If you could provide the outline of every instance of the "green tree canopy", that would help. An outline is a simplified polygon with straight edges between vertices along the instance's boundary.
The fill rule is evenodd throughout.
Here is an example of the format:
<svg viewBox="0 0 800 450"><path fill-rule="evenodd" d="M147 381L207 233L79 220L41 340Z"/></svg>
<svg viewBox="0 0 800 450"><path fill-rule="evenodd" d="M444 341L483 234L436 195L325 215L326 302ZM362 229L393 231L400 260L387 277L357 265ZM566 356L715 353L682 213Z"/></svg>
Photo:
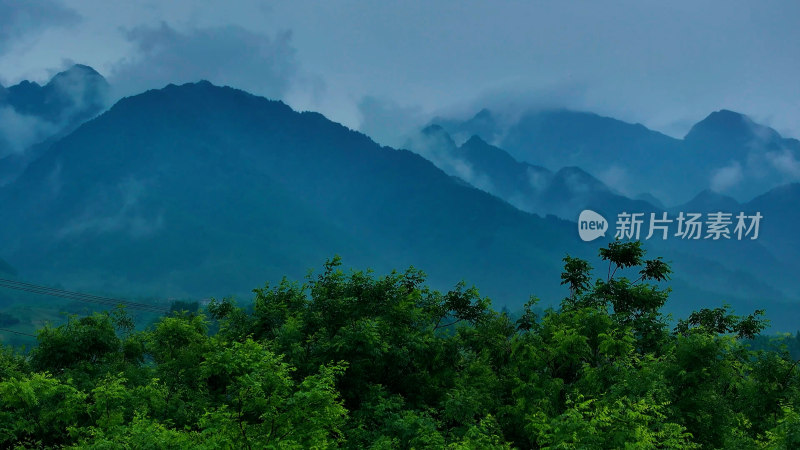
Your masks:
<svg viewBox="0 0 800 450"><path fill-rule="evenodd" d="M427 288L424 274L413 268L379 277L368 271L343 271L338 257L327 262L321 272L302 283L286 280L254 290L254 302L242 308L230 299L214 300L204 309L178 307L148 327L137 331L123 310L69 318L64 325L43 327L38 333L38 345L27 354L6 348L0 350L0 447L145 448L448 448L452 449L563 448L797 448L800 444L800 374L787 346L771 350L760 335L766 324L761 310L741 317L725 306L699 310L673 327L661 311L669 296L670 266L660 258L648 259L639 243L614 242L599 251L600 274L585 260L566 256L561 281L570 291L557 308L542 309L533 296L519 312L498 311L473 287L460 283L446 293Z"/></svg>

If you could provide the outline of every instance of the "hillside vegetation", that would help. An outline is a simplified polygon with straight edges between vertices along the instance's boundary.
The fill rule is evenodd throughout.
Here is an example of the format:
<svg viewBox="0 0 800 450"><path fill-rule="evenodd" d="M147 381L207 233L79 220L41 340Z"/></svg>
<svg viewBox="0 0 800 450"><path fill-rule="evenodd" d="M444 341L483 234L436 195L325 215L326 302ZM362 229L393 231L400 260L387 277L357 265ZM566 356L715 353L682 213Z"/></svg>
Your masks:
<svg viewBox="0 0 800 450"><path fill-rule="evenodd" d="M670 328L660 310L668 299L667 281L672 270L659 258L647 260L639 243L613 243L601 250L597 274L586 260L566 256L561 280L571 290L558 309L539 310L533 298L517 316L495 311L476 289L460 284L444 294L425 287L425 275L415 269L376 278L371 272L343 272L338 257L326 263L322 272L301 283L288 281L256 290L254 304L243 309L230 300L213 301L201 312L172 313L140 332L124 310L71 318L66 324L38 330L38 345L26 354L7 348L0 352L0 447L149 448L707 448L798 448L800 444L800 373L786 351L751 351L744 340L756 337L765 326L761 311L738 317L726 308L700 310Z"/></svg>

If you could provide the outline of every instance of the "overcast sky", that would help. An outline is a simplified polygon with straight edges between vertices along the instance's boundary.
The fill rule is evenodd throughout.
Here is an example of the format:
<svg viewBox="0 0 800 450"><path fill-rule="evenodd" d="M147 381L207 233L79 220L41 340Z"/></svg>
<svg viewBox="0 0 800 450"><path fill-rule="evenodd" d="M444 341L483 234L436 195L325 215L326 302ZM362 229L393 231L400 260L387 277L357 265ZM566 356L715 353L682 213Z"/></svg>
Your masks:
<svg viewBox="0 0 800 450"><path fill-rule="evenodd" d="M297 109L315 110L349 126L390 136L393 123L399 128L411 126L436 114L467 114L487 105L497 108L530 105L559 106L592 111L648 126L675 136L682 136L691 124L722 107L742 112L791 136L800 137L800 1L597 1L575 2L535 1L504 2L488 1L349 2L163 1L20 1L0 0L0 83L7 86L25 78L42 81L71 62L91 65L108 78L120 95L203 78L283 100Z"/></svg>

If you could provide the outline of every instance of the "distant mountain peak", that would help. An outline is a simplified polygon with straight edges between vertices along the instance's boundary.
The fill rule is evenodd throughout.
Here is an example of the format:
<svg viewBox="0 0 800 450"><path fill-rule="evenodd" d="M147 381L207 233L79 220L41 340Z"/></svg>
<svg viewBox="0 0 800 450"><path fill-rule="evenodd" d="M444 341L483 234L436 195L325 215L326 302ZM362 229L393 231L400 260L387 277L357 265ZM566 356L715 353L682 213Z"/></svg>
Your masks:
<svg viewBox="0 0 800 450"><path fill-rule="evenodd" d="M480 136L476 135L472 135L465 143L464 145L468 145L472 146L477 145L483 145L487 146L491 144L489 144L483 139Z"/></svg>
<svg viewBox="0 0 800 450"><path fill-rule="evenodd" d="M734 214L742 206L738 201L731 197L709 189L705 189L699 193L687 203L676 208L680 212L690 213L720 211Z"/></svg>
<svg viewBox="0 0 800 450"><path fill-rule="evenodd" d="M48 147L51 140L68 134L84 122L94 117L106 108L109 98L109 85L103 76L88 65L76 64L52 76L45 85L25 80L7 88L0 87L0 106L9 108L19 115L27 116L38 124L29 128L29 133L19 134L0 132L0 185L6 185L22 172L26 166Z"/></svg>
<svg viewBox="0 0 800 450"><path fill-rule="evenodd" d="M35 82L25 80L7 89L6 101L18 112L25 114L38 116L55 123L81 121L98 113L105 106L107 93L109 86L105 78L89 66L76 64L56 74L43 86Z"/></svg>
<svg viewBox="0 0 800 450"><path fill-rule="evenodd" d="M440 117L435 118L429 123L438 125L446 131L459 142L464 142L470 137L474 135L478 135L487 142L493 142L500 132L495 115L488 108L483 108L473 116L466 120L459 120Z"/></svg>
<svg viewBox="0 0 800 450"><path fill-rule="evenodd" d="M720 201L720 200L729 202L738 203L736 200L731 197L710 189L705 189L695 196L694 200L699 200L704 201L708 200L715 201Z"/></svg>
<svg viewBox="0 0 800 450"><path fill-rule="evenodd" d="M41 87L38 82L27 80L22 80L17 84L9 87L9 89L20 88Z"/></svg>
<svg viewBox="0 0 800 450"><path fill-rule="evenodd" d="M726 130L737 129L743 126L752 124L752 121L744 114L725 109L722 109L711 113L693 127L693 129L722 129Z"/></svg>
<svg viewBox="0 0 800 450"><path fill-rule="evenodd" d="M750 120L747 116L741 113L734 111L726 109L720 109L720 110L713 112L709 115L707 119L712 120L724 121L731 120Z"/></svg>
<svg viewBox="0 0 800 450"><path fill-rule="evenodd" d="M268 105L283 112L296 112L282 101L258 96L245 91L228 86L218 86L206 80L179 84L170 83L162 88L152 89L142 93L122 99L111 108L126 108L136 104L145 104L151 102L163 102L167 100L180 103L188 101L195 104L213 108L216 101L217 109L222 105L235 105L244 101L262 105ZM306 114L306 112L298 112L298 114Z"/></svg>
<svg viewBox="0 0 800 450"><path fill-rule="evenodd" d="M181 88L182 87L189 88L193 87L204 88L212 88L223 87L221 86L217 86L208 80L202 79L195 82L190 82L179 85L170 84L172 86Z"/></svg>
<svg viewBox="0 0 800 450"><path fill-rule="evenodd" d="M20 85L30 84L42 89L63 90L69 87L73 87L80 85L95 89L105 89L109 86L107 80L98 72L93 68L87 65L79 64L75 64L66 69L53 75L49 81L44 86L40 86L38 83L32 82L26 80L21 82Z"/></svg>
<svg viewBox="0 0 800 450"><path fill-rule="evenodd" d="M478 168L487 171L497 178L499 177L508 176L512 173L520 171L524 172L529 165L520 163L504 150L492 145L488 143L478 135L472 135L466 142L459 147L459 154L466 156L468 160Z"/></svg>
<svg viewBox="0 0 800 450"><path fill-rule="evenodd" d="M730 143L737 142L745 142L757 138L765 142L769 142L781 139L780 135L773 129L756 123L748 116L731 110L723 109L711 113L704 119L693 126L685 138L686 141L724 140Z"/></svg>
<svg viewBox="0 0 800 450"><path fill-rule="evenodd" d="M453 149L457 147L456 143L450 134L441 126L437 124L432 124L427 126L423 129L421 133L423 137L429 140L433 140L437 142L440 142L447 146L447 148Z"/></svg>
<svg viewBox="0 0 800 450"><path fill-rule="evenodd" d="M53 78L66 75L73 74L88 75L93 76L97 76L102 78L102 75L90 66L82 64L73 64L72 66L65 70L56 74Z"/></svg>

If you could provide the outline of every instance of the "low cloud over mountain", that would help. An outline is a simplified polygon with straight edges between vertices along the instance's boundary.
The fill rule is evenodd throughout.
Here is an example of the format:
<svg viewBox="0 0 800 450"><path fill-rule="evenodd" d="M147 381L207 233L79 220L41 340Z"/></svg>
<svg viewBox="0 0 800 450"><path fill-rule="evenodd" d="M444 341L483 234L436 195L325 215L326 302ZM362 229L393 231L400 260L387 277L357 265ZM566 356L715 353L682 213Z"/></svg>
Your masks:
<svg viewBox="0 0 800 450"><path fill-rule="evenodd" d="M684 139L676 139L648 129L640 124L632 124L590 113L558 109L530 110L511 122L500 119L493 113L485 109L466 121L441 118L433 120L457 140L476 135L504 150L520 161L554 170L564 166L577 166L595 176L616 193L636 198L644 194L650 195L667 205L682 204L704 189L711 189L744 201L782 184L800 180L800 141L783 137L774 129L758 124L743 114L725 110L715 112L693 126Z"/></svg>
<svg viewBox="0 0 800 450"><path fill-rule="evenodd" d="M25 81L7 88L0 87L0 162L0 185L10 181L32 160L47 147L46 141L65 135L79 125L104 110L109 100L109 86L105 79L92 68L82 65L75 65L53 76L47 84L41 85L35 82Z"/></svg>

